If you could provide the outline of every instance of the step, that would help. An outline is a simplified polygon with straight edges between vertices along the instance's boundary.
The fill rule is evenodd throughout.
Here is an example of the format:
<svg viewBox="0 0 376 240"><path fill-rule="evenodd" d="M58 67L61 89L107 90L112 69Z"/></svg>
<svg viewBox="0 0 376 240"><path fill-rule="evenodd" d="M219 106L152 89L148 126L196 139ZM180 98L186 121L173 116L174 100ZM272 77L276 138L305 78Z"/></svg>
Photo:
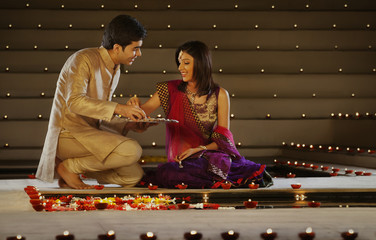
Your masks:
<svg viewBox="0 0 376 240"><path fill-rule="evenodd" d="M375 66L373 61L376 57L376 52L372 51L361 52L353 51L269 51L262 52L258 51L234 51L217 51L213 52L213 72L219 72L236 74L255 73L297 73L302 72L302 75L306 73L376 73ZM3 72L8 67L10 72L22 73L20 72L39 73L46 71L45 68L50 72L59 72L66 59L74 52L70 51L31 51L0 51L0 61ZM137 61L130 67L124 67L130 72L158 73L177 73L177 68L174 59L175 49L144 49L142 58ZM257 61L250 61L250 59L257 59Z"/></svg>
<svg viewBox="0 0 376 240"><path fill-rule="evenodd" d="M313 151L299 150L288 148L282 150L282 156L291 158L294 160L298 160L316 162L319 164L321 163L340 164L352 166L356 166L362 168L372 168L376 169L376 158L374 154L362 153L364 154L349 153L344 150L339 152L337 151L331 152L317 151Z"/></svg>
<svg viewBox="0 0 376 240"><path fill-rule="evenodd" d="M332 74L245 74L234 74L216 73L212 75L216 82L237 98L273 98L275 93L278 98L312 98L313 94L318 98L344 98L351 97L354 92L356 97L367 98L372 98L376 97L376 84L374 74L342 74L338 73ZM39 97L42 92L48 97L53 97L55 90L58 77L57 73L44 72L42 73L0 73L0 97L5 97L8 92L13 97ZM124 98L136 94L140 96L148 96L156 91L156 83L169 80L177 79L181 79L180 75L176 73L167 74L159 73L130 73L121 75L119 83L115 93L119 97L121 93Z"/></svg>
<svg viewBox="0 0 376 240"><path fill-rule="evenodd" d="M102 9L102 5L104 5L103 9L118 10L164 10L168 9L181 10L235 10L239 11L246 10L271 10L275 11L286 10L303 10L307 11L328 10L376 10L376 4L371 0L358 0L345 6L343 0L333 0L329 2L324 0L316 0L307 7L306 3L299 0L270 0L260 1L238 0L235 2L228 1L206 0L205 2L198 0L191 0L189 5L181 1L172 2L168 0L142 0L137 2L137 8L135 8L135 3L126 1L108 0L104 2L101 0L92 0L88 2L84 0L64 0L64 9L91 9L95 10ZM34 0L27 8L34 9L61 9L61 3L47 0ZM26 3L19 1L9 1L0 6L1 8L14 9L21 9L26 8ZM171 8L167 8L169 4ZM238 4L238 8L234 6Z"/></svg>
<svg viewBox="0 0 376 240"><path fill-rule="evenodd" d="M288 30L294 29L294 25L298 23L297 29L315 29L354 30L367 29L367 23L371 26L376 26L376 21L373 11L313 11L309 12L301 11L212 11L195 11L163 10L146 11L132 11L128 13L139 20L148 29L168 29L169 24L171 30L185 30L212 29L216 30L233 29L254 29L257 24L257 30L283 29ZM40 23L43 29L70 29L69 25L72 24L72 29L100 29L102 24L107 24L113 17L124 13L123 11L101 10L78 10L58 9L54 10L24 9L0 9L0 28L5 29L11 24L13 29L36 29ZM194 18L190 17L194 14Z"/></svg>
<svg viewBox="0 0 376 240"><path fill-rule="evenodd" d="M261 31L239 30L218 30L214 31L210 30L176 30L172 31L168 30L151 30L147 32L147 37L143 44L143 48L176 48L185 41L192 40L199 40L204 42L213 50L254 50L258 49L259 51L278 50L302 51L311 50L347 50L374 51L372 47L376 47L376 31L368 31L360 30L356 31L308 30L267 30ZM34 50L36 45L38 50L65 50L67 45L69 50L77 50L89 47L95 47L99 45L104 31L95 29L91 30L69 30L65 29L61 30L33 29L0 29L0 47L8 46L12 50ZM351 36L357 36L356 40L352 39Z"/></svg>
<svg viewBox="0 0 376 240"><path fill-rule="evenodd" d="M279 119L296 119L303 118L301 114L305 114L306 119L324 118L325 119L331 118L331 113L351 114L354 119L356 112L363 114L367 112L372 114L376 112L376 98L328 98L305 98L301 99L293 98L235 98L230 99L231 108L230 112L235 119L264 119L268 113L274 118ZM40 116L45 119L49 119L53 98L39 97L41 98L0 98L0 116L2 117L6 115L8 120L22 120L38 119ZM125 104L129 97L117 97L112 100L119 103ZM159 114L164 115L162 108L159 108L150 116L155 117ZM140 99L143 104L150 98L142 97Z"/></svg>

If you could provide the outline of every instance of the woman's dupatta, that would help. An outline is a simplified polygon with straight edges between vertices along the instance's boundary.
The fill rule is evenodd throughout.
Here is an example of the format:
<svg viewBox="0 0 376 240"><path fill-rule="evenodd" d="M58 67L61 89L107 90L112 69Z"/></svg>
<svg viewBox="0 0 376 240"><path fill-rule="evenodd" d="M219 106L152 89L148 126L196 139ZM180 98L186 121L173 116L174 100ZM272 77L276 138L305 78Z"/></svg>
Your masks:
<svg viewBox="0 0 376 240"><path fill-rule="evenodd" d="M175 157L179 154L190 148L208 144L209 134L203 134L208 136L206 141L202 133L197 116L193 110L187 97L184 92L179 91L177 87L180 84L181 80L175 80L173 81L157 83L157 88L161 104L168 119L174 119L179 121L179 123L170 123L166 124L166 146L167 158L169 162L173 162Z"/></svg>

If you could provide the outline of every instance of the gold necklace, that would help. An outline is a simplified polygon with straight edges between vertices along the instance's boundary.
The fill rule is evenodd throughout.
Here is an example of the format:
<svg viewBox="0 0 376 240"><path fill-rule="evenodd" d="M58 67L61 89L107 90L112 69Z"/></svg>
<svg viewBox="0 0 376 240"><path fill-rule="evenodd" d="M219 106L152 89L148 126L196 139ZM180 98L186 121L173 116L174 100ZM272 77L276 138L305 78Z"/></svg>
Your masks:
<svg viewBox="0 0 376 240"><path fill-rule="evenodd" d="M186 93L189 95L191 95L190 99L192 104L193 103L194 103L195 98L197 94L198 93L195 93L191 92L187 87L186 89Z"/></svg>

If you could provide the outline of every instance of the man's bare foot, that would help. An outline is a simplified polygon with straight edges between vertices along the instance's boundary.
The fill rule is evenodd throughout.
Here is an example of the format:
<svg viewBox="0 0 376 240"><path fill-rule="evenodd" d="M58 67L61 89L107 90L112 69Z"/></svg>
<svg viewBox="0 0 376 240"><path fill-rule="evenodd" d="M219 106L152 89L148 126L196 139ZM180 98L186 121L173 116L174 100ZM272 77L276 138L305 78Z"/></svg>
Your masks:
<svg viewBox="0 0 376 240"><path fill-rule="evenodd" d="M67 170L61 162L57 167L57 171L60 176L62 181L61 182L59 178L59 186L61 186L60 183L65 187L69 187L75 189L90 189L94 188L94 186L88 185L83 182L82 181L77 174L75 174Z"/></svg>

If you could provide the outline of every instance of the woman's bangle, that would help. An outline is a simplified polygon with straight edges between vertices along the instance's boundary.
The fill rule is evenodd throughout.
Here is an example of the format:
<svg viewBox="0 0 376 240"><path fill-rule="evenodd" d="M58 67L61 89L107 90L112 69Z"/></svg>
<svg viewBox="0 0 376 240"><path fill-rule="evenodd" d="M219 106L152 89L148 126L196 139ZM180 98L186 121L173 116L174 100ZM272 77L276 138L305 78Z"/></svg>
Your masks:
<svg viewBox="0 0 376 240"><path fill-rule="evenodd" d="M202 145L201 145L198 147L204 149L202 150L207 150L207 147Z"/></svg>

